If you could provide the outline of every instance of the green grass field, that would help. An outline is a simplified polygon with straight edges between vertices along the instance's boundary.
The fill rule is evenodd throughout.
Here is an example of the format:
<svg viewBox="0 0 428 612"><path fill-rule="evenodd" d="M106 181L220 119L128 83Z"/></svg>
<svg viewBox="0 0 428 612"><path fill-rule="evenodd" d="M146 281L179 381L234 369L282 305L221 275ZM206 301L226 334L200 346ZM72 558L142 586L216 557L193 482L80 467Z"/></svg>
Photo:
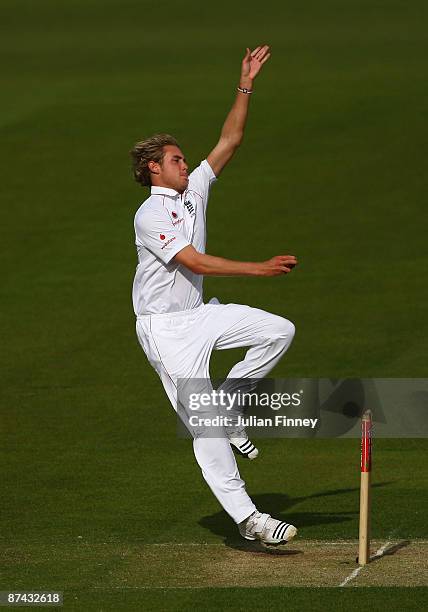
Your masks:
<svg viewBox="0 0 428 612"><path fill-rule="evenodd" d="M283 252L296 253L301 265L285 279L206 279L205 298L247 303L288 317L298 328L293 346L272 375L299 377L425 377L427 372L426 194L427 5L421 1L339 0L205 5L196 2L152 4L133 0L2 0L0 4L2 61L1 136L2 351L1 456L2 477L0 589L64 590L65 609L88 610L290 609L326 609L421 610L426 597L427 440L376 440L374 447L372 552L391 542L384 554L343 587L338 586L354 571L358 526L359 440L262 440L259 460L239 465L257 506L298 524L299 536L284 556L245 547L202 479L189 441L176 438L174 415L158 379L136 341L130 290L136 263L132 215L146 195L131 179L128 151L136 140L161 130L175 134L193 167L214 147L233 98L244 47L269 42L273 56L257 80L244 144L212 191L209 208L207 253L238 259L261 260ZM223 376L242 353L233 350L213 355L213 376Z"/></svg>

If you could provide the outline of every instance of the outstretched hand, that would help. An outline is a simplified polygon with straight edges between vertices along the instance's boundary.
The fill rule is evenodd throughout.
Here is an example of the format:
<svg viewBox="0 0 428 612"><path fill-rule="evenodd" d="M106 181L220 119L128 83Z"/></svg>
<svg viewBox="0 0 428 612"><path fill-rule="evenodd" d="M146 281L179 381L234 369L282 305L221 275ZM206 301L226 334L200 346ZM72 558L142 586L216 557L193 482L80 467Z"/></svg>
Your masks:
<svg viewBox="0 0 428 612"><path fill-rule="evenodd" d="M261 69L263 65L270 57L270 48L267 44L263 46L258 46L251 52L249 48L246 49L246 54L242 62L241 77L244 81L248 79L253 80L257 76Z"/></svg>
<svg viewBox="0 0 428 612"><path fill-rule="evenodd" d="M260 276L275 276L289 273L297 264L297 260L295 256L291 255L281 255L273 257L269 260L262 262L260 272Z"/></svg>

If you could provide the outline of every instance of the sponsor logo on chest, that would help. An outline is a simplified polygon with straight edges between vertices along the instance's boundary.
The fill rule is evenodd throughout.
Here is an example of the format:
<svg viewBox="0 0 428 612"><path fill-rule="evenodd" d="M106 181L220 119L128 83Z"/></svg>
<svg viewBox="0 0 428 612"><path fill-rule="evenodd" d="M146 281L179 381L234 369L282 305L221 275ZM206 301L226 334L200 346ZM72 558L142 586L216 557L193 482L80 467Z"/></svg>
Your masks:
<svg viewBox="0 0 428 612"><path fill-rule="evenodd" d="M171 212L173 226L177 226L178 225L184 221L184 218L179 218L178 213L174 211Z"/></svg>

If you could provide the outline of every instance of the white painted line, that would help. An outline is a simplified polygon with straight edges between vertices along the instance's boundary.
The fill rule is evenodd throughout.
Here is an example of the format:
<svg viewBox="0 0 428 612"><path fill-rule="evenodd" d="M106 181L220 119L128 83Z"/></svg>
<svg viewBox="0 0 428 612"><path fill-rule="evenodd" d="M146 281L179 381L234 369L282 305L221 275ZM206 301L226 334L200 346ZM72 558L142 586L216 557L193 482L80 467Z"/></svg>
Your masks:
<svg viewBox="0 0 428 612"><path fill-rule="evenodd" d="M388 546L392 543L388 541L380 548L378 550L375 554L373 558L373 559L376 558L383 556L383 555L388 547Z"/></svg>
<svg viewBox="0 0 428 612"><path fill-rule="evenodd" d="M357 577L360 572L363 568L365 566L360 566L354 570L353 571L350 575L346 577L344 581L337 586L342 587L343 587L347 585L350 581Z"/></svg>
<svg viewBox="0 0 428 612"><path fill-rule="evenodd" d="M345 579L339 586L339 587L343 587L347 585L350 581L357 577L358 575L365 566L362 565L357 568L348 576ZM379 548L371 559L374 559L383 556L383 555L385 551L391 543L392 542L388 541Z"/></svg>

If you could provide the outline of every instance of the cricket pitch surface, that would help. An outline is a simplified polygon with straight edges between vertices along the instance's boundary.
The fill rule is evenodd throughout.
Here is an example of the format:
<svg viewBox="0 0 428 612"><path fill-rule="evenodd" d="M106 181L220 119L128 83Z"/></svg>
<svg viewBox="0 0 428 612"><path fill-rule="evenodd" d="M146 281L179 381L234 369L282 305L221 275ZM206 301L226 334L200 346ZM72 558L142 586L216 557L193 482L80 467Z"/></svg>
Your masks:
<svg viewBox="0 0 428 612"><path fill-rule="evenodd" d="M31 569L32 578L38 578L37 583L53 587L58 581L64 589L80 588L97 589L194 589L212 587L313 587L428 586L428 567L426 563L428 544L426 540L411 540L371 541L371 563L362 567L356 563L358 541L328 542L296 539L284 547L267 551L259 543L245 542L234 547L219 543L173 543L151 544L137 543L130 545L115 543L91 543L82 541L75 544L15 546L2 551L8 558L9 571L14 575L14 585L25 584L25 574L19 570L25 566L27 572ZM67 585L62 579L67 574Z"/></svg>

